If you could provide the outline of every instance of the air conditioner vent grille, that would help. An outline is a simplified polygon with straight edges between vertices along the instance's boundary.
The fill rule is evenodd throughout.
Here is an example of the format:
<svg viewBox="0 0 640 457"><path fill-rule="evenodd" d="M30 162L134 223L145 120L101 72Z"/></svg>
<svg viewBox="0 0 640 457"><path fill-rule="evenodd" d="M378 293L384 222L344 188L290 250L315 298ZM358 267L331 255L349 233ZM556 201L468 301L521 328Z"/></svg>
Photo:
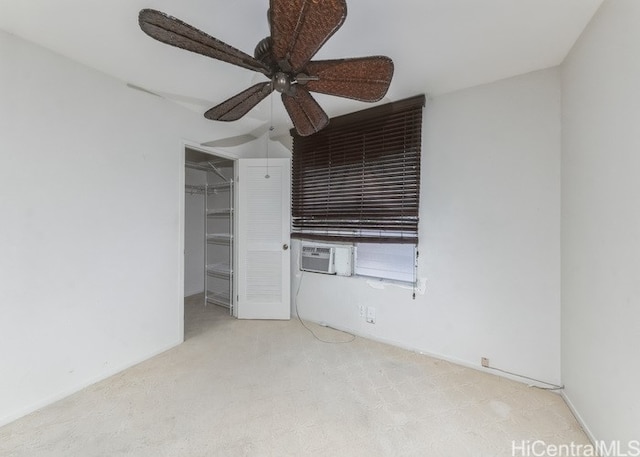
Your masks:
<svg viewBox="0 0 640 457"><path fill-rule="evenodd" d="M309 271L328 274L335 274L334 258L335 252L335 248L331 247L327 247L310 245L303 245L301 250L300 269L305 271Z"/></svg>

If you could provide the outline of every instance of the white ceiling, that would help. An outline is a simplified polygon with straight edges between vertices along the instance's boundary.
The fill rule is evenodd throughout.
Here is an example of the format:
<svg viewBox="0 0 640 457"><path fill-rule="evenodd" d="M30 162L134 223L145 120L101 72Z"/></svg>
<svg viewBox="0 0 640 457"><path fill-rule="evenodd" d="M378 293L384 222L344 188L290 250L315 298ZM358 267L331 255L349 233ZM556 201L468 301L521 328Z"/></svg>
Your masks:
<svg viewBox="0 0 640 457"><path fill-rule="evenodd" d="M347 0L348 15L344 25L316 55L316 59L382 55L391 57L395 64L394 78L385 101L396 100L423 93L437 95L560 64L603 0ZM0 28L46 47L129 83L187 102L192 109L201 112L264 78L247 70L159 43L142 33L137 24L137 12L143 8L155 8L177 17L251 55L257 42L269 34L266 16L269 0L0 0ZM331 116L361 109L370 105L318 94L317 99ZM291 126L278 99L274 103L274 120L282 128ZM265 101L248 114L252 117L267 120L271 103Z"/></svg>

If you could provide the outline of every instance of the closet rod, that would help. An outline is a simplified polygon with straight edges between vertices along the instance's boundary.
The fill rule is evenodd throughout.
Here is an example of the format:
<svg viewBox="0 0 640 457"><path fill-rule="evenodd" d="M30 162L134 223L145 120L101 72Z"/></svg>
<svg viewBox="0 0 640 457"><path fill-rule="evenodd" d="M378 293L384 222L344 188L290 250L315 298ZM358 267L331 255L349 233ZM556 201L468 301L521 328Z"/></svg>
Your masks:
<svg viewBox="0 0 640 457"><path fill-rule="evenodd" d="M185 167L193 169L205 171L209 172L213 172L216 174L226 182L228 183L232 181L225 176L221 171L219 167L212 161L206 162L206 164L201 162L195 162L185 161Z"/></svg>

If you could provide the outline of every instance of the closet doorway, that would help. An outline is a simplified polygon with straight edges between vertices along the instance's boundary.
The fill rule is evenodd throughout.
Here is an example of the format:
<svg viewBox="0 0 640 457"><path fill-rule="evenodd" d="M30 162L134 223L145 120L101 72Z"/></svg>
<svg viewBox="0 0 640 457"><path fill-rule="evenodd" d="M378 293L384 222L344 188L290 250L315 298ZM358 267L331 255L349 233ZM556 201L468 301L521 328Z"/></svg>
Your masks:
<svg viewBox="0 0 640 457"><path fill-rule="evenodd" d="M289 319L291 315L290 288L290 159L280 158L268 159L223 157L187 146L185 150L184 287L185 311L195 307L214 309L240 319Z"/></svg>
<svg viewBox="0 0 640 457"><path fill-rule="evenodd" d="M210 154L186 146L185 151L185 251L184 269L185 301L190 304L211 305L226 309L230 315L234 313L234 205L234 191L235 161L229 158Z"/></svg>

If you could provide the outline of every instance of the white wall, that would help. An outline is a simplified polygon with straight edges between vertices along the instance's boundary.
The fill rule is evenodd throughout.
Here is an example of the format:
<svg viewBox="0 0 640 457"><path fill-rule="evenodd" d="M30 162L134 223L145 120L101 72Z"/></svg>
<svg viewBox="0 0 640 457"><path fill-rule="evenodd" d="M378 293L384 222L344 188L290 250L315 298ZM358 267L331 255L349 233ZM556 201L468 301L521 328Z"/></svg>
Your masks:
<svg viewBox="0 0 640 457"><path fill-rule="evenodd" d="M562 69L563 108L562 202L562 373L566 395L595 440L639 440L640 422L640 365L638 358L640 339L640 173L640 3L636 0L614 0L605 2L570 54Z"/></svg>
<svg viewBox="0 0 640 457"><path fill-rule="evenodd" d="M187 194L185 196L185 236L184 297L199 293L204 292L204 256L205 258L204 233L205 216L204 207L204 194ZM206 185L206 173L203 171L186 168L185 173L185 183L193 185Z"/></svg>
<svg viewBox="0 0 640 457"><path fill-rule="evenodd" d="M420 258L418 275L427 279L426 292L413 300L411 290L360 278L344 278L305 273L300 286L300 273L296 268L299 243L293 243L293 297L298 291L298 307L302 317L470 365L479 366L481 356L489 357L493 366L555 383L560 381L560 107L560 81L557 69L550 69L442 96L428 102L424 114L420 224ZM377 324L367 324L358 314L359 304L376 307Z"/></svg>
<svg viewBox="0 0 640 457"><path fill-rule="evenodd" d="M219 126L156 97L127 89L125 84L0 31L0 249L0 425L181 342L182 338L182 285L180 277L181 259L179 224L183 203L180 192L184 177L182 137L198 142L213 139Z"/></svg>

